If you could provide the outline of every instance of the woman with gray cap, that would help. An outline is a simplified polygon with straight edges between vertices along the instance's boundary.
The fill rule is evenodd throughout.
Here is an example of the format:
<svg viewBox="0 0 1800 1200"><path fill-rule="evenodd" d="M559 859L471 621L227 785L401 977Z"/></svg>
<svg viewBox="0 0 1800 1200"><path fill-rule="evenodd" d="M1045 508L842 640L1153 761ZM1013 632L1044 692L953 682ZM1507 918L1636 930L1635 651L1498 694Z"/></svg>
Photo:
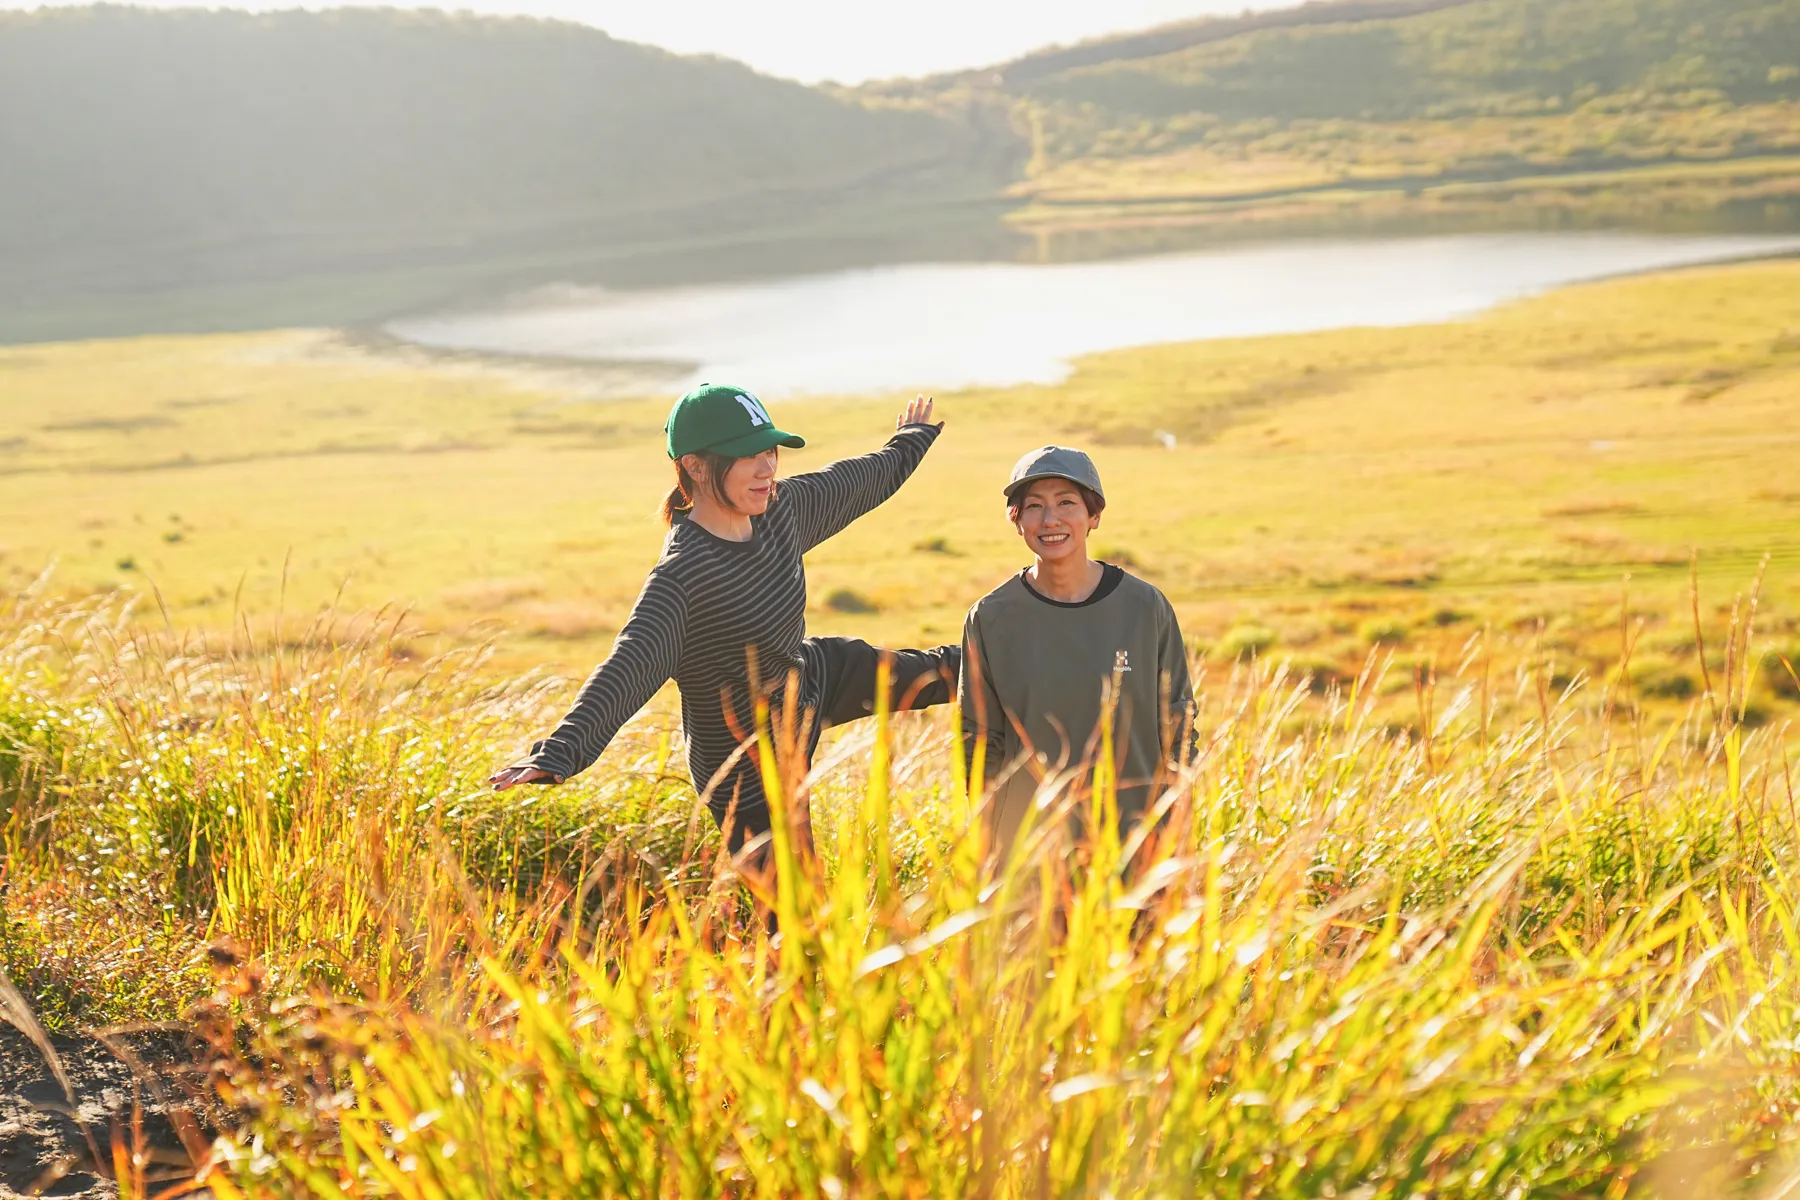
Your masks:
<svg viewBox="0 0 1800 1200"><path fill-rule="evenodd" d="M1093 460L1079 450L1047 445L1020 458L1005 490L1008 517L1036 561L973 605L965 621L960 699L966 751L984 746L986 781L993 785L988 812L992 854L1003 863L1041 780L1065 767L1091 766L1101 746L1100 722L1112 704L1118 805L1122 829L1143 815L1153 787L1191 748L1193 700L1185 650L1175 613L1166 597L1151 584L1089 556L1087 538L1099 526L1106 498Z"/></svg>
<svg viewBox="0 0 1800 1200"><path fill-rule="evenodd" d="M624 724L672 677L678 684L691 778L735 850L770 828L770 815L754 753L742 739L754 729L753 705L758 692L779 712L791 679L798 679L798 710L808 716L806 753L815 750L821 729L872 712L880 657L892 661L891 709L919 708L948 701L960 664L960 646L884 652L859 639L805 636L806 587L802 555L896 493L943 429L931 422L932 400L921 397L908 406L883 449L776 482L779 447L804 447L804 439L779 429L753 393L724 385L702 385L676 402L664 430L677 481L661 509L669 529L662 552L607 659L592 673L565 719L523 759L490 777L496 791L527 783L556 784L590 766Z"/></svg>

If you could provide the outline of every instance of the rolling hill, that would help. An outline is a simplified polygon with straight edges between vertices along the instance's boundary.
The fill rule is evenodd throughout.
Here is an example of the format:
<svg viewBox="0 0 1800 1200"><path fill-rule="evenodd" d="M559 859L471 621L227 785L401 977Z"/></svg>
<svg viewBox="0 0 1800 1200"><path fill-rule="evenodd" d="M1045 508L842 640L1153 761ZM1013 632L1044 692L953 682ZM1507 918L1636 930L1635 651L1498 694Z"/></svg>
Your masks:
<svg viewBox="0 0 1800 1200"><path fill-rule="evenodd" d="M877 87L889 99L925 93L1002 97L1033 144L1026 175L1012 190L1024 206L1015 219L1040 232L1151 223L1254 230L1484 223L1603 222L1800 224L1800 7L1780 0L1347 0L1183 24L1041 52L988 71Z"/></svg>
<svg viewBox="0 0 1800 1200"><path fill-rule="evenodd" d="M1236 16L1215 16L1166 25L1148 30L1088 40L1072 46L1054 46L1022 56L999 69L1004 84L1013 91L1085 67L1168 56L1196 46L1265 30L1332 25L1405 17L1464 4L1472 0L1310 0L1295 7L1245 12Z"/></svg>
<svg viewBox="0 0 1800 1200"><path fill-rule="evenodd" d="M1055 258L1165 247L1173 238L1556 224L1800 227L1800 6L1779 0L1342 0L1177 25L1035 53L989 70L847 88L805 88L718 58L681 58L568 23L361 10L266 15L96 7L0 17L0 341L354 323L548 282L657 283L838 267L890 258L1029 252Z"/></svg>
<svg viewBox="0 0 1800 1200"><path fill-rule="evenodd" d="M711 58L680 58L573 24L380 11L256 14L98 7L0 16L0 317L0 338L52 337L123 331L354 320L420 300L519 278L565 277L591 263L649 253L730 256L738 246L808 231L870 237L918 202L993 192L1007 170L978 121L860 104Z"/></svg>
<svg viewBox="0 0 1800 1200"><path fill-rule="evenodd" d="M1048 105L1096 108L1124 121L1167 122L1200 113L1224 120L1406 120L1560 112L1593 103L1690 107L1700 103L1755 104L1800 98L1800 6L1775 0L1480 0L1460 3L1314 6L1315 20L1250 30L1233 38L1200 41L1168 53L1137 57L1131 40L1122 41L1120 54L1107 56L1105 42L1062 71L1031 71L1029 58L1006 72L1009 90Z"/></svg>

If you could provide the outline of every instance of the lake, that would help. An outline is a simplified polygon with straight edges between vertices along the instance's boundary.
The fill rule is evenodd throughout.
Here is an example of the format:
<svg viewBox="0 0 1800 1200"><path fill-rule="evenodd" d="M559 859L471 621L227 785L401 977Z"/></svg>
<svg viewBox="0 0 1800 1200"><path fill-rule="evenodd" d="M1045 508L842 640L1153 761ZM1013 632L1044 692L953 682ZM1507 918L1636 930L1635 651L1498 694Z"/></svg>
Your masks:
<svg viewBox="0 0 1800 1200"><path fill-rule="evenodd" d="M1579 232L1284 242L1161 256L1067 264L970 263L901 265L766 280L631 291L568 287L538 289L491 308L405 318L385 327L395 337L433 348L552 358L639 362L662 369L672 389L705 379L735 382L770 396L875 392L1058 381L1079 355L1136 345L1362 326L1392 326L1454 319L1558 285L1630 272L1800 250L1800 236Z"/></svg>

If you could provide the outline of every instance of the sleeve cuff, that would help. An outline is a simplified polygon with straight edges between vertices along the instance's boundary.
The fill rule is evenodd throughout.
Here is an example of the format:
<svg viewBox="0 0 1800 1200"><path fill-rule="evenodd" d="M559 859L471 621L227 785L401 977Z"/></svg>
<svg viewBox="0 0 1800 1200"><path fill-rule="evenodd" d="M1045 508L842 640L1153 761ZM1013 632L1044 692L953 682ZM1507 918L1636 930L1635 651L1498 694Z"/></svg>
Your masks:
<svg viewBox="0 0 1800 1200"><path fill-rule="evenodd" d="M926 448L934 443L944 426L941 422L934 423L914 422L901 426L890 440L890 444L913 440L906 435L922 435Z"/></svg>
<svg viewBox="0 0 1800 1200"><path fill-rule="evenodd" d="M557 761L549 740L545 739L533 743L527 756L516 765L531 767L548 773L552 779L533 781L539 783L559 782L568 778L571 773Z"/></svg>

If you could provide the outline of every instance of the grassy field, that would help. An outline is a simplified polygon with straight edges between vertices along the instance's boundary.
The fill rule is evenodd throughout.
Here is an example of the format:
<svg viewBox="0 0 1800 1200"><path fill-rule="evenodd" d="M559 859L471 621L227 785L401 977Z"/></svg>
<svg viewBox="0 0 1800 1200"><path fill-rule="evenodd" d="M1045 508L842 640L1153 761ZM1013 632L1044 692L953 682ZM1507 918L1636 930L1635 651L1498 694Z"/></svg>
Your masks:
<svg viewBox="0 0 1800 1200"><path fill-rule="evenodd" d="M83 1166L137 1197L201 1171L216 1196L1492 1196L1782 1196L1792 1187L1800 1100L1796 743L1800 536L1800 263L1774 261L1573 287L1456 324L1142 349L1084 360L1065 385L940 396L949 430L901 496L814 556L812 628L907 641L954 636L964 605L1021 563L997 489L1016 453L1053 435L1092 447L1113 495L1099 540L1174 597L1198 660L1201 757L1138 840L1074 846L1051 815L999 879L985 873L946 713L849 728L804 779L773 729L763 746L771 788L812 813L817 857L779 837L774 876L732 869L684 779L664 708L644 714L591 771L561 789L489 794L480 781L555 717L620 620L655 549L662 399L607 399L618 379L519 364L418 361L315 332L39 346L0 351L7 587L0 619L0 964L21 994L0 1013L57 1032L174 1020L205 1038L213 1130L174 1124L152 1154ZM879 443L898 405L895 397L789 402L778 416L815 439L790 470Z"/></svg>
<svg viewBox="0 0 1800 1200"><path fill-rule="evenodd" d="M161 634L126 639L107 604L73 608L19 596L0 627L0 728L6 847L0 963L56 1028L179 1017L203 1037L217 1136L190 1125L158 1143L114 1131L120 1194L139 1196L200 1174L216 1196L1293 1196L1784 1196L1800 1108L1800 948L1792 870L1800 829L1782 737L1742 726L1747 639L1731 638L1719 694L1678 722L1616 720L1631 704L1619 686L1555 694L1542 670L1479 670L1480 687L1421 686L1436 714L1417 738L1379 720L1377 671L1315 710L1305 686L1277 675L1213 669L1202 677L1201 761L1170 789L1147 836L1072 847L1054 812L1108 797L1058 799L1005 873L987 876L944 725L866 723L804 782L765 736L772 789L810 807L820 856L778 838L775 878L731 870L689 792L668 777L669 740L654 720L628 731L600 769L551 794L493 796L479 786L488 764L555 704L540 688L484 684L479 662L440 660L420 683L377 639L221 656ZM780 915L779 941L753 913L763 904Z"/></svg>
<svg viewBox="0 0 1800 1200"><path fill-rule="evenodd" d="M1022 204L1008 219L1052 247L1076 232L1156 223L1218 233L1367 224L1435 221L1479 228L1552 223L1682 226L1728 219L1787 226L1800 208L1800 139L1793 100L1731 106L1713 98L1648 107L1636 96L1629 102L1595 103L1567 112L1459 115L1458 119L1221 119L1205 112L1169 121L1133 123L1088 107L1027 110L1036 148L1025 176L1009 190Z"/></svg>
<svg viewBox="0 0 1800 1200"><path fill-rule="evenodd" d="M1064 385L941 396L949 431L900 497L812 556L813 629L907 643L955 637L965 606L1023 563L997 487L1018 452L1055 437L1092 448L1115 496L1098 537L1101 550L1165 588L1200 645L1253 643L1320 668L1353 671L1373 639L1407 654L1452 657L1483 624L1522 648L1540 639L1572 668L1599 670L1616 655L1615 637L1590 638L1628 576L1653 649L1698 687L1685 601L1689 558L1697 552L1708 603L1726 606L1770 555L1763 616L1790 637L1800 601L1800 489L1790 471L1800 425L1800 264L1773 261L1574 287L1450 325L1155 347L1086 359ZM144 618L221 631L243 619L297 629L322 606L391 613L418 653L499 636L500 666L582 673L603 654L661 540L651 510L668 482L658 434L667 399L596 399L630 387L614 376L377 355L320 333L44 345L0 350L1 567L17 585L54 563L57 585L78 592L124 589L142 597ZM813 444L785 461L795 471L880 444L901 397L798 401L777 407Z"/></svg>
<svg viewBox="0 0 1800 1200"><path fill-rule="evenodd" d="M1411 153L1374 159L1345 161L1345 144L1416 140L1424 145L1461 140L1466 132L1344 134L1335 130L1247 138L1248 146L1179 151L1113 162L1085 159L1050 168L1012 190L1021 205L1007 216L1010 224L1033 237L1040 258L1080 258L1084 243L1162 240L1173 247L1196 241L1419 228L1465 231L1509 229L1636 227L1687 230L1790 228L1800 207L1800 159L1790 154L1627 157L1613 162L1511 163L1501 167L1478 154L1417 167Z"/></svg>

